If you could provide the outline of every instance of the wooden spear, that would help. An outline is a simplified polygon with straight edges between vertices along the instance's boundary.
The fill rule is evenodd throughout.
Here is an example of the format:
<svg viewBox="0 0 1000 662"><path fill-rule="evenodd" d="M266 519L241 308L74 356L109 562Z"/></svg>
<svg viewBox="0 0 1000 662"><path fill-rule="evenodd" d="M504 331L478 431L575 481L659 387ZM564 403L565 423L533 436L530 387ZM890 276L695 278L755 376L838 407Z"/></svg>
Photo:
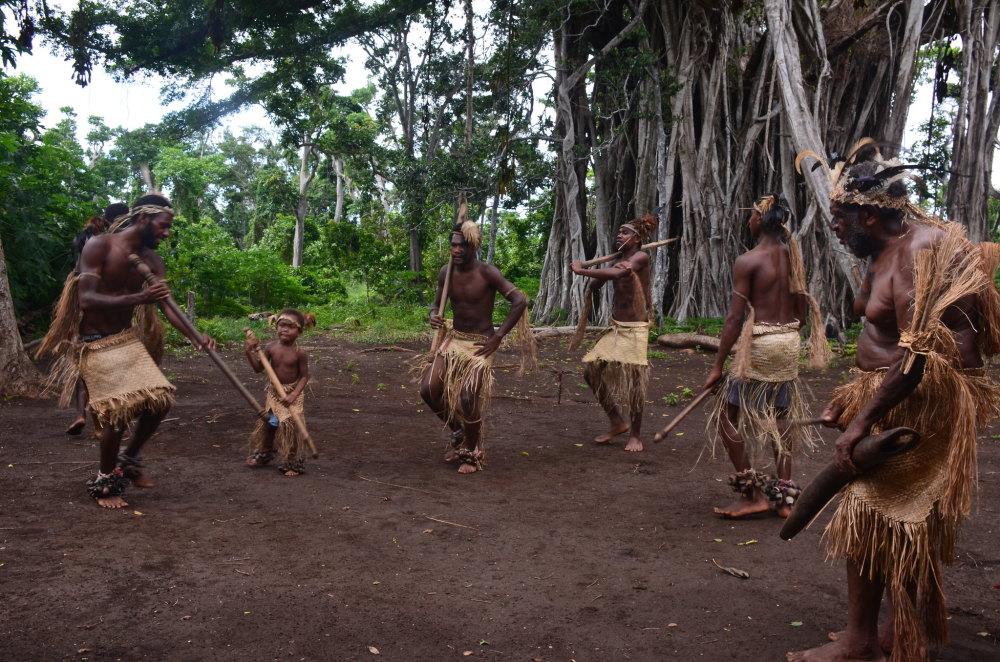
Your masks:
<svg viewBox="0 0 1000 662"><path fill-rule="evenodd" d="M209 356L223 373L237 389L247 402L254 408L255 414L259 417L263 417L264 413L263 407L257 402L255 398L240 381L214 350L206 345L202 345L202 348ZM180 309L171 295L160 302L174 314L185 328L185 332L191 337L200 337L200 333ZM147 284L152 286L156 281L156 276L145 262L137 254L129 254L129 260L144 278Z"/></svg>
<svg viewBox="0 0 1000 662"><path fill-rule="evenodd" d="M451 275L454 267L449 256L449 260L437 313L438 317L443 317L448 295ZM432 345L430 354L432 359L441 345L445 337L446 329L443 324L436 332Z"/></svg>
<svg viewBox="0 0 1000 662"><path fill-rule="evenodd" d="M283 386L270 363L263 348L258 344L256 348L257 355L269 379L276 396L284 393ZM319 457L318 451L314 442L309 434L304 421L298 413L288 408L294 425L299 435L304 438L309 447L314 459ZM255 338L252 330L248 327L244 327L244 331L248 339Z"/></svg>
<svg viewBox="0 0 1000 662"><path fill-rule="evenodd" d="M659 443L670 432L687 416L711 394L715 384L703 391L697 396L666 426L659 432L654 435L654 442Z"/></svg>
<svg viewBox="0 0 1000 662"><path fill-rule="evenodd" d="M622 256L622 252L620 251L615 253L585 261L581 266L586 268L614 260ZM678 237L652 242L641 246L639 250L646 251L651 250L660 246L668 244L678 240Z"/></svg>

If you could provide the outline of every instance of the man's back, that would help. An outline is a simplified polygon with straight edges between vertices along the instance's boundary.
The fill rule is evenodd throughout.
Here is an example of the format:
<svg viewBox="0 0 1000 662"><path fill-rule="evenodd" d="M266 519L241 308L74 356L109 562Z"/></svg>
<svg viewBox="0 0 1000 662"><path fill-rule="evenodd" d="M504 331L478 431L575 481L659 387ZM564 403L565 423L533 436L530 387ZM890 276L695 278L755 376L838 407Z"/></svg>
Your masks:
<svg viewBox="0 0 1000 662"><path fill-rule="evenodd" d="M734 267L734 271L744 270L749 280L749 302L754 307L755 321L760 323L787 324L797 320L802 321L805 313L800 294L792 294L789 282L790 263L787 245L775 240L774 242L763 242L738 258Z"/></svg>

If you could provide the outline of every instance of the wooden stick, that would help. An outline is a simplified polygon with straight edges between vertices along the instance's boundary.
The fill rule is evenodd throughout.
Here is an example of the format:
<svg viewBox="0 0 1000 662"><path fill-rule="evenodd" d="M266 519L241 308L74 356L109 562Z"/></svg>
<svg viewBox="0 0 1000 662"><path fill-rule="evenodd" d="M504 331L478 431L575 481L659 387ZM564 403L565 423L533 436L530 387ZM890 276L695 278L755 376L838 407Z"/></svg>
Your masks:
<svg viewBox="0 0 1000 662"><path fill-rule="evenodd" d="M809 485L798 496L793 509L780 530L779 534L782 539L789 540L811 523L842 488L856 478L858 474L842 471L832 462L819 472ZM920 442L920 434L915 430L901 427L888 430L862 438L855 446L851 454L852 461L859 470L864 473L880 465L890 458L913 449Z"/></svg>
<svg viewBox="0 0 1000 662"><path fill-rule="evenodd" d="M712 386L704 390L689 403L670 423L659 432L654 435L654 442L660 442L670 432L687 416L712 393Z"/></svg>
<svg viewBox="0 0 1000 662"><path fill-rule="evenodd" d="M284 393L284 389L262 347L258 344L256 348L257 356L263 367L270 381L276 396ZM309 447L314 459L319 457L318 451L300 415L289 407L288 409L294 426L300 436L304 438ZM250 327L244 327L244 331L248 339L255 337Z"/></svg>
<svg viewBox="0 0 1000 662"><path fill-rule="evenodd" d="M264 415L263 407L257 402L255 398L240 381L214 350L206 345L201 347L216 364L223 373L237 389L247 402L254 408L255 413L259 418ZM191 337L201 337L195 325L191 324L187 317L180 309L172 296L168 294L168 298L159 301L178 318L185 327L186 333ZM149 285L156 283L156 276L145 262L137 254L130 254L129 259Z"/></svg>
<svg viewBox="0 0 1000 662"><path fill-rule="evenodd" d="M446 272L445 279L442 290L441 298L437 313L438 317L443 317L444 312L446 305L449 290L451 274L454 267L450 257L449 256L448 268ZM446 331L446 326L441 326L436 333L432 345L430 353L432 359L442 343L444 339Z"/></svg>
<svg viewBox="0 0 1000 662"><path fill-rule="evenodd" d="M622 256L622 251L618 252L601 257L593 258L582 263L582 267L586 268L614 260ZM662 240L645 244L640 247L640 250L645 251L651 250L660 246L668 244L678 240L680 238L676 237L671 239Z"/></svg>

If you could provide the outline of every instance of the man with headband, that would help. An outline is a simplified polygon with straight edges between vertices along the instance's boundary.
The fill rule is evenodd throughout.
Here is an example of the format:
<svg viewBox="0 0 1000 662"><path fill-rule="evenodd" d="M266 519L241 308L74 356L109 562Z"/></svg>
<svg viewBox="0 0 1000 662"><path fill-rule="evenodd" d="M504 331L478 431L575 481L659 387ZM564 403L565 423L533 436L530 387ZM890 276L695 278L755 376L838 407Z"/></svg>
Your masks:
<svg viewBox="0 0 1000 662"><path fill-rule="evenodd" d="M88 482L88 492L102 508L120 508L128 505L121 496L129 481L140 487L153 487L150 479L142 473L138 455L173 403L173 387L156 366L162 349L163 328L151 304L160 303L161 310L174 327L186 335L184 323L160 302L169 296L163 260L154 250L169 236L175 210L163 195L151 194L139 198L131 208L108 232L91 239L85 246L80 259L78 290L80 315L75 355L75 365L89 392L89 407L103 426L100 441L100 467L97 477ZM149 286L129 258L134 254L145 262L157 277L157 281ZM119 449L125 428L133 419L137 420L132 436L123 452ZM216 345L212 338L187 336L196 347Z"/></svg>
<svg viewBox="0 0 1000 662"><path fill-rule="evenodd" d="M713 511L725 517L736 518L773 509L779 517L788 517L800 488L791 480L791 453L800 446L812 447L802 427L789 428L787 420L805 418L806 408L799 391L798 368L800 344L799 327L805 322L809 303L813 303L811 344L813 367L825 367L830 357L818 306L807 291L804 268L796 240L786 225L792 215L783 195L771 194L759 198L752 209L748 224L755 247L737 258L733 267L733 293L714 365L703 389L717 388L716 402L708 417L706 432L713 448L720 436L736 472L728 480L737 497L733 504ZM736 356L727 375L723 374L723 364L735 345ZM775 464L776 476L770 476L756 469L772 460Z"/></svg>
<svg viewBox="0 0 1000 662"><path fill-rule="evenodd" d="M842 490L839 505L824 533L828 558L845 558L847 567L848 629L831 636L832 643L787 657L796 662L819 660L883 660L886 651L894 662L928 660L927 645L946 642L948 613L944 599L941 563L951 564L961 521L970 513L975 480L977 434L998 411L998 388L985 372L986 359L1000 349L1000 298L992 279L1000 257L995 244L974 245L966 239L962 224L941 222L910 203L904 178L912 176L896 160L883 160L876 148L871 159L855 163L855 157L876 147L870 138L860 142L846 161L830 169L832 230L852 254L869 262L853 306L866 321L857 343L855 380L837 389L823 419L842 430L835 444L834 461L841 471L859 473L851 458L854 447L866 435L895 427L911 427L921 434L919 445L859 475ZM878 622L883 593L888 595L891 615L880 632Z"/></svg>
<svg viewBox="0 0 1000 662"><path fill-rule="evenodd" d="M642 218L621 225L616 238L616 246L622 256L609 267L594 269L584 268L581 261L573 261L570 266L572 273L595 279L588 289L577 333L570 345L573 350L582 338L593 294L609 280L614 286L614 300L609 328L583 358L585 365L584 377L610 421L608 432L595 438L594 443L606 444L619 434L629 433L625 451L638 452L644 450L640 435L649 368L647 353L651 306L650 279L650 260L648 254L640 250L643 240L652 235L658 226L658 219L648 214ZM629 408L629 420L625 419L620 405Z"/></svg>
<svg viewBox="0 0 1000 662"><path fill-rule="evenodd" d="M459 461L459 473L467 474L482 470L485 456L484 414L490 399L493 384L492 359L502 340L516 326L521 359L519 373L535 364L536 350L526 311L528 297L504 277L496 267L479 261L477 255L481 242L481 233L475 222L466 220L464 203L450 235L451 261L439 272L437 293L430 311L430 325L434 330L445 329L444 338L434 353L418 358L417 368L421 374L421 397L452 431L450 447L444 459L449 462ZM510 311L501 326L495 330L492 322L495 298L498 293L511 303ZM437 313L444 297L451 301L453 320L446 320ZM452 269L451 279L446 279L447 269Z"/></svg>

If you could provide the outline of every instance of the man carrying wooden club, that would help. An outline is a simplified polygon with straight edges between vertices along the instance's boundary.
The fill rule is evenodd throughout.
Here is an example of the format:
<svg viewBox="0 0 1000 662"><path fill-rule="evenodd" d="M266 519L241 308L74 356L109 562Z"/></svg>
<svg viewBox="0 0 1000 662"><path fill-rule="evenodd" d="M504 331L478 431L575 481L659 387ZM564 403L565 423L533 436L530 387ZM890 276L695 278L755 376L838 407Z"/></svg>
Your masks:
<svg viewBox="0 0 1000 662"><path fill-rule="evenodd" d="M479 261L477 255L481 242L481 232L474 222L466 220L464 200L450 236L451 261L439 273L437 294L430 312L430 326L437 331L433 350L419 361L421 397L452 431L451 445L445 457L446 462L459 461L459 473L468 474L482 469L485 453L483 419L493 386L492 359L502 340L516 325L521 354L521 371L533 364L536 355L534 340L526 314L527 297L504 277L496 267ZM511 309L501 326L494 330L492 317L497 292L510 302ZM446 298L451 300L453 320L446 320L442 315Z"/></svg>
<svg viewBox="0 0 1000 662"><path fill-rule="evenodd" d="M809 427L788 425L789 419L803 419L807 410L799 391L798 366L800 351L799 329L812 302L811 366L825 367L830 357L819 309L806 287L805 272L797 242L786 226L792 215L784 196L773 194L758 198L752 209L748 224L755 247L737 258L733 267L733 293L714 365L703 389L717 388L717 397L707 419L707 434L713 448L720 436L736 472L728 480L737 497L731 505L713 510L724 517L737 518L774 509L777 515L787 518L800 488L791 479L791 454L801 446L811 448ZM737 353L728 373L724 376L723 365L734 345ZM759 471L773 455L776 477Z"/></svg>
<svg viewBox="0 0 1000 662"><path fill-rule="evenodd" d="M655 232L658 225L656 217L649 214L641 218L621 225L616 238L616 246L622 256L608 268L586 269L581 261L573 261L570 266L573 273L595 279L594 284L587 289L587 304L593 292L609 281L614 285L614 300L610 322L611 326L583 358L586 365L584 377L609 419L609 432L595 438L594 443L607 444L616 436L628 432L629 436L624 450L638 453L644 449L640 436L649 368L647 349L650 324L648 316L651 309L650 278L650 257L641 248L643 240ZM579 344L589 311L586 304L581 314L581 325L570 346L574 348ZM629 408L629 421L625 420L619 405Z"/></svg>
<svg viewBox="0 0 1000 662"><path fill-rule="evenodd" d="M848 627L824 646L787 656L797 662L821 660L885 660L885 650L894 662L926 661L928 644L947 640L947 619L940 562L952 563L960 523L970 510L975 478L977 430L998 413L998 388L985 374L984 359L1000 349L1000 299L991 278L997 265L996 251L969 243L960 224L940 222L909 202L905 184L906 166L883 160L876 149L871 160L854 164L855 157L874 146L869 138L858 145L845 163L830 171L833 184L830 206L833 232L854 255L870 260L853 307L867 321L857 343L857 379L837 390L823 419L842 428L833 457L838 469L857 471L851 458L855 445L869 433L904 425L921 433L917 448L896 456L862 474L844 488L839 505L824 534L828 557L847 559ZM880 603L887 590L892 615L880 632L878 625Z"/></svg>
<svg viewBox="0 0 1000 662"><path fill-rule="evenodd" d="M103 426L100 442L100 467L97 477L87 483L89 495L103 508L120 508L128 505L121 496L129 481L140 487L152 487L152 482L141 471L139 453L173 403L173 387L161 373L151 353L162 352L163 328L151 304L159 304L167 319L197 347L204 345L214 348L215 339L190 333L175 309L164 305L171 292L164 281L164 260L154 251L169 236L175 210L163 195L151 194L138 199L113 233L100 235L87 242L81 255L78 289L79 308L82 312L75 351L76 365L89 393L89 407ZM144 277L128 258L136 254L160 279L147 286ZM123 452L119 448L126 425L136 417L137 423L132 436Z"/></svg>

